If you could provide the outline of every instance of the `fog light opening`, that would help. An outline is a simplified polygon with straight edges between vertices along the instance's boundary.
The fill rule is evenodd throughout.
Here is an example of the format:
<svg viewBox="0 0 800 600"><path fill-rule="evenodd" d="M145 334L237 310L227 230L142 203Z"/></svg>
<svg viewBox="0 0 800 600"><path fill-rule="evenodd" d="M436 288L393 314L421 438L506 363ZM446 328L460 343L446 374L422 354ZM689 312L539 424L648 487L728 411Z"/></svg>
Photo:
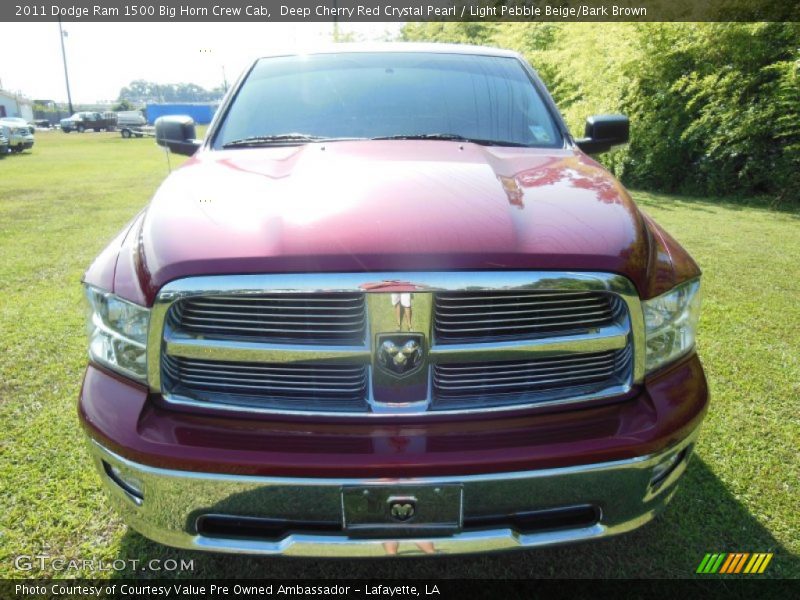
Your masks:
<svg viewBox="0 0 800 600"><path fill-rule="evenodd" d="M653 469L653 474L650 483L650 488L655 489L662 485L677 468L688 458L692 446L688 446L682 450L674 453L669 457L658 464Z"/></svg>
<svg viewBox="0 0 800 600"><path fill-rule="evenodd" d="M278 542L295 533L304 533L314 535L342 535L342 525L340 521L307 521L284 519L208 514L199 516L195 522L195 528L198 534L208 537L224 539L230 538L253 539Z"/></svg>
<svg viewBox="0 0 800 600"><path fill-rule="evenodd" d="M137 505L142 503L143 499L142 484L138 478L127 474L121 469L102 460L104 470L107 476L130 497Z"/></svg>

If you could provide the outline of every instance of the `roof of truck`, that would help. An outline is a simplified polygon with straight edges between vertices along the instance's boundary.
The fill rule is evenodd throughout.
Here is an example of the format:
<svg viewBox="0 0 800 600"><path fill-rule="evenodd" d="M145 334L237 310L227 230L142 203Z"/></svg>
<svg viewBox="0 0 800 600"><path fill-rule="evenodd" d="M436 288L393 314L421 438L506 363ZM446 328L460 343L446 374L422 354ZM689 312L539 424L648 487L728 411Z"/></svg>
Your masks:
<svg viewBox="0 0 800 600"><path fill-rule="evenodd" d="M281 56L290 56L310 54L359 53L391 52L461 54L519 58L520 55L515 51L492 47L461 44L427 43L397 42L372 42L370 43L342 43L319 45L312 46L293 51L277 51L263 55L261 58Z"/></svg>

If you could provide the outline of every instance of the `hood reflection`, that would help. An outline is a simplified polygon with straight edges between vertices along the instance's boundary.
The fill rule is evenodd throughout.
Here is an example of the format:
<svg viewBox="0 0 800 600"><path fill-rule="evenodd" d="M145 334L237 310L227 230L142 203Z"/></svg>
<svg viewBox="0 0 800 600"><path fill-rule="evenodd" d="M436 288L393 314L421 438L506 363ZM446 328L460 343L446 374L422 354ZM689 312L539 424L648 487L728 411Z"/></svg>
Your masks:
<svg viewBox="0 0 800 600"><path fill-rule="evenodd" d="M602 169L579 155L564 158L548 164L520 171L510 177L498 175L498 179L510 205L521 209L525 207L525 189L559 185L591 192L597 200L605 204L622 204L625 192L621 184Z"/></svg>

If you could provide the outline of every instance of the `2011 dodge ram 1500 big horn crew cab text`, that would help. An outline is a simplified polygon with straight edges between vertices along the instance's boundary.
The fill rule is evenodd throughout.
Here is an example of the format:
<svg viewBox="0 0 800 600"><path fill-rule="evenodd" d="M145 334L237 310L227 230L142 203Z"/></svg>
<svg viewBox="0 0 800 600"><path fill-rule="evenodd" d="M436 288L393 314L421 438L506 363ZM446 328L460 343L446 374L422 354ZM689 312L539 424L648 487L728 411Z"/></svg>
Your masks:
<svg viewBox="0 0 800 600"><path fill-rule="evenodd" d="M149 204L97 258L83 278L89 305L90 355L78 407L92 455L112 502L132 528L161 543L184 548L265 554L363 556L412 552L465 553L558 544L620 534L645 524L665 506L685 469L709 401L706 380L695 350L700 270L677 242L635 206L625 189L589 155L628 140L628 119L617 114L588 118L585 138L573 140L536 72L515 52L466 46L389 44L380 46L339 46L300 55L270 56L256 60L227 95L201 143L189 117L164 117L156 125L157 142L193 157L168 177Z"/></svg>

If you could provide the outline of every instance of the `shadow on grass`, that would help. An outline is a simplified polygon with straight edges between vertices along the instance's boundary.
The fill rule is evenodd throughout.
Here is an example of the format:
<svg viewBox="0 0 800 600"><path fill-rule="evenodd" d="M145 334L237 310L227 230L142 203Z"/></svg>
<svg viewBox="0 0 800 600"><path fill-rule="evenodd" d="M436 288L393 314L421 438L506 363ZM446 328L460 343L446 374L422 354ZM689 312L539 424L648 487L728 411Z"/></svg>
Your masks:
<svg viewBox="0 0 800 600"><path fill-rule="evenodd" d="M800 560L783 547L728 491L707 465L696 457L692 461L673 501L658 519L635 532L605 540L546 549L473 556L394 559L307 559L276 557L252 557L177 550L157 544L130 530L123 536L118 559L139 559L142 563L154 559L194 560L193 571L136 573L137 577L317 578L362 578L381 579L404 578L484 578L495 579L560 577L565 578L650 578L691 577L706 552L775 552L775 557L764 575L772 577L800 577ZM119 572L118 577L129 577L131 573Z"/></svg>
<svg viewBox="0 0 800 600"><path fill-rule="evenodd" d="M774 199L753 197L746 198L681 196L669 194L636 190L630 190L631 195L641 208L654 207L664 211L672 211L677 209L711 213L716 213L715 209L721 208L732 211L758 210L782 214L800 220L800 205L789 203L775 204Z"/></svg>

